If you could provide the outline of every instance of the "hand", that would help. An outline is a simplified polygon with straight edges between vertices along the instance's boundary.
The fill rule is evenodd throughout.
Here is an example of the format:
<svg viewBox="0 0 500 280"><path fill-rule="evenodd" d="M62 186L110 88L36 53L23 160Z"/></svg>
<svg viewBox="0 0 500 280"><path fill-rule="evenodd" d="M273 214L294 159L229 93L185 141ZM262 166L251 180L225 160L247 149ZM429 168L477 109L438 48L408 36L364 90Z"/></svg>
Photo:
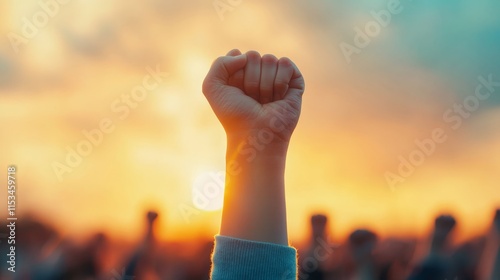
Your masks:
<svg viewBox="0 0 500 280"><path fill-rule="evenodd" d="M154 211L148 211L147 213L147 217L148 223L152 223L158 216L158 213Z"/></svg>
<svg viewBox="0 0 500 280"><path fill-rule="evenodd" d="M450 215L439 215L435 220L435 225L432 239L431 252L436 253L441 253L444 249L448 241L449 237L456 225L456 221L454 217Z"/></svg>
<svg viewBox="0 0 500 280"><path fill-rule="evenodd" d="M287 58L278 59L272 55L265 55L261 57L258 52L252 51L243 54L238 50L232 50L225 56L219 57L213 64L203 83L203 91L213 110L229 136L242 137L244 138L255 134L264 129L269 129L274 133L273 141L279 141L288 142L299 119L302 97L305 86L303 76L293 62Z"/></svg>
<svg viewBox="0 0 500 280"><path fill-rule="evenodd" d="M435 230L438 234L446 236L453 230L456 224L456 221L454 217L450 215L442 215L438 217L437 217L435 221Z"/></svg>
<svg viewBox="0 0 500 280"><path fill-rule="evenodd" d="M311 220L312 232L314 237L323 236L325 233L327 221L327 217L324 215L320 214L316 214L316 215L311 216Z"/></svg>

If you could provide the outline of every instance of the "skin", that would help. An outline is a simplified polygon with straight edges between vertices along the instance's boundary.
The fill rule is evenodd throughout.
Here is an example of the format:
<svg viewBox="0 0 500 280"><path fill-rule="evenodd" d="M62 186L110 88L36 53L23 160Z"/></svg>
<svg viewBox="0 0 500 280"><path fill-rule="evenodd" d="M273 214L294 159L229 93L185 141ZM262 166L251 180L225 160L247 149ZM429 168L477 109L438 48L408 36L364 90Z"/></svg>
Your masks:
<svg viewBox="0 0 500 280"><path fill-rule="evenodd" d="M212 65L203 83L203 92L214 112L224 128L227 138L226 165L226 185L220 235L257 241L288 245L286 221L285 190L284 177L286 156L291 137L299 119L303 93L305 86L302 75L294 63L288 58L277 58L271 54L262 56L253 50L243 54L238 50L232 50L225 56L219 57Z"/></svg>

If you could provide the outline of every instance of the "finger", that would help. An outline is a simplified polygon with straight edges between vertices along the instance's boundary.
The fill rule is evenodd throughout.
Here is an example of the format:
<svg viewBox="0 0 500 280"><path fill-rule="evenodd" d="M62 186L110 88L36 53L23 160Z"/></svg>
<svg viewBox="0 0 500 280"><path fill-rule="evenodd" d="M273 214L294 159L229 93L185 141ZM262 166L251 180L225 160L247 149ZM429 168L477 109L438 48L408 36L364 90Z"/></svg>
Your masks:
<svg viewBox="0 0 500 280"><path fill-rule="evenodd" d="M245 67L244 80L244 90L246 94L254 99L254 100L259 101L260 89L260 82L261 62L261 58L259 53L255 51L250 51L246 53L247 58L247 62Z"/></svg>
<svg viewBox="0 0 500 280"><path fill-rule="evenodd" d="M291 80L289 84L289 87L300 89L303 91L304 89L305 91L305 84L303 76L299 69L295 64L296 63L291 62L294 70Z"/></svg>
<svg viewBox="0 0 500 280"><path fill-rule="evenodd" d="M242 90L243 92L244 88L244 69L237 70L234 74L229 77L228 85L231 86L236 87Z"/></svg>
<svg viewBox="0 0 500 280"><path fill-rule="evenodd" d="M232 49L232 50L228 52L226 56L236 56L241 55L241 51L238 49Z"/></svg>
<svg viewBox="0 0 500 280"><path fill-rule="evenodd" d="M289 87L289 84L294 72L293 66L291 61L287 58L280 58L278 62L278 67L274 84L274 88L273 101L282 100Z"/></svg>
<svg viewBox="0 0 500 280"><path fill-rule="evenodd" d="M293 67L293 73L291 79L289 83L289 86L284 98L288 100L294 102L291 104L294 104L299 105L301 101L305 88L305 84L304 79L301 73L298 68L294 63L290 61Z"/></svg>
<svg viewBox="0 0 500 280"><path fill-rule="evenodd" d="M273 101L274 82L278 66L277 64L278 60L274 55L267 54L262 57L261 62L260 90L259 102L262 104L265 104Z"/></svg>
<svg viewBox="0 0 500 280"><path fill-rule="evenodd" d="M205 94L213 92L217 88L222 85L227 85L229 81L229 77L236 72L244 67L247 61L246 55L239 55L234 57L224 56L220 57L215 60L210 69L203 83L202 89Z"/></svg>
<svg viewBox="0 0 500 280"><path fill-rule="evenodd" d="M229 80L228 85L239 88L243 90L244 88L243 84L244 76L244 68L242 68L229 77ZM227 56L236 56L241 55L241 51L238 49L233 49L227 53Z"/></svg>

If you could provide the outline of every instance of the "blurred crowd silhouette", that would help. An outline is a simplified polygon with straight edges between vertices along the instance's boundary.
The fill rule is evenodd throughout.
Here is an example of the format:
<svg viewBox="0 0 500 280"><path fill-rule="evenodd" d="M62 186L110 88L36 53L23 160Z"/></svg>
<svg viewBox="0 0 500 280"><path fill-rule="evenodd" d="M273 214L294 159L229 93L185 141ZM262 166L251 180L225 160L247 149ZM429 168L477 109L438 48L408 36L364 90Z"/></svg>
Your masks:
<svg viewBox="0 0 500 280"><path fill-rule="evenodd" d="M332 244L328 235L328 216L320 214L312 215L310 222L310 233L308 245L298 248L298 280L396 280L400 279L417 280L500 280L500 209L495 212L491 228L483 235L453 246L452 235L457 222L452 215L443 215L436 217L433 228L426 240L419 241L415 239L401 240L392 238L380 240L375 233L367 229L358 229L351 233L344 244ZM155 221L158 215L155 211L150 211L145 214L144 236L133 246L115 246L103 233L96 233L85 242L81 244L62 237L55 229L35 219L27 217L18 224L17 234L16 273L12 273L7 270L8 264L4 254L1 266L0 279L69 280L133 280L152 280L156 279L195 280L209 279L211 261L210 258L213 248L212 240L201 241L197 240L192 244L172 243L164 244L156 239L154 232ZM2 242L1 246L6 246L6 242Z"/></svg>
<svg viewBox="0 0 500 280"><path fill-rule="evenodd" d="M496 210L491 228L482 236L474 238L456 246L452 246L451 237L456 224L455 217L448 215L441 215L435 219L433 229L424 244L420 244L415 240L401 240L393 239L379 240L374 232L367 229L358 229L351 233L346 243L338 246L332 246L327 243L328 238L326 233L327 217L323 215L315 215L311 217L312 236L309 247L299 255L299 279L322 280L347 279L368 280L395 280L399 279L418 280L470 280L474 279L485 280L500 280L500 210ZM419 246L425 248L425 253L421 256L416 253Z"/></svg>

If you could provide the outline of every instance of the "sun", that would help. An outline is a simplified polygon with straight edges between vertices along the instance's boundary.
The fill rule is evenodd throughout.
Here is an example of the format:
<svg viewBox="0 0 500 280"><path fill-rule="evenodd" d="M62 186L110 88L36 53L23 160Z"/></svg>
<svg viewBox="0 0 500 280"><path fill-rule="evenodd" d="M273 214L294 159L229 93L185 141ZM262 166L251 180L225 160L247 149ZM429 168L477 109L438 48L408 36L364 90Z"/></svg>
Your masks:
<svg viewBox="0 0 500 280"><path fill-rule="evenodd" d="M194 180L192 187L192 199L193 205L197 208L201 210L208 211L216 211L221 209L223 205L224 192L225 180L225 174L222 172L203 172L198 175Z"/></svg>

